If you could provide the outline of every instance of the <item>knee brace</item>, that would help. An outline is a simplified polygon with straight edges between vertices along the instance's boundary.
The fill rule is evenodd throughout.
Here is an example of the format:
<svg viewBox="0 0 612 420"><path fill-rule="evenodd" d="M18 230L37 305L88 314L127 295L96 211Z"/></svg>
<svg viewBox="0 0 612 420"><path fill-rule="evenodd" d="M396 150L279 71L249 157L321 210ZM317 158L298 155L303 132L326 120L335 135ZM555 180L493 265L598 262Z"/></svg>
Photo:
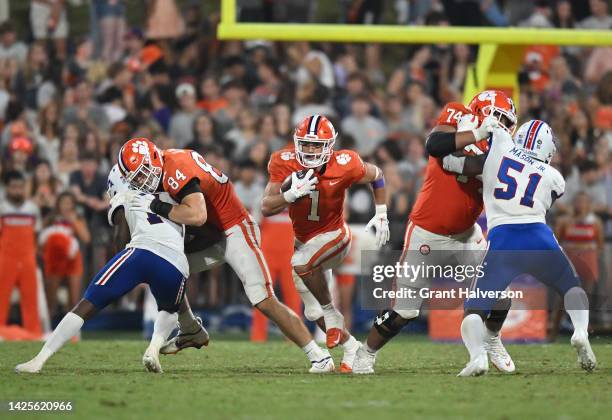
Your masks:
<svg viewBox="0 0 612 420"><path fill-rule="evenodd" d="M374 321L374 327L383 338L390 339L397 335L405 325L407 325L410 320L418 316L418 310L401 310L403 314L408 316L413 315L413 316L406 318L399 313L393 310L382 310ZM416 315L414 315L415 311Z"/></svg>

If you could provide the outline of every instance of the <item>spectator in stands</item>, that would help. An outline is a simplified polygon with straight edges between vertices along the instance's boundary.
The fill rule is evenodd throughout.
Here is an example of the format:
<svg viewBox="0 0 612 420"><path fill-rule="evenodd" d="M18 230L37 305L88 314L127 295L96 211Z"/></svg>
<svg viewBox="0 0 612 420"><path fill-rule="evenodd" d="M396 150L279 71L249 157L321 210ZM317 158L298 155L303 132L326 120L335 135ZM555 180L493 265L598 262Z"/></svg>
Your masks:
<svg viewBox="0 0 612 420"><path fill-rule="evenodd" d="M69 25L66 10L65 0L31 0L30 7L30 23L34 39L39 40L53 40L58 57L62 59L66 57L67 50L66 47L66 41L69 31Z"/></svg>
<svg viewBox="0 0 612 420"><path fill-rule="evenodd" d="M256 210L259 206L260 201L263 196L264 188L263 180L258 175L257 167L253 161L245 160L238 164L238 175L237 179L234 183L235 190L240 200L245 206L249 212Z"/></svg>
<svg viewBox="0 0 612 420"><path fill-rule="evenodd" d="M362 157L366 157L371 155L380 143L384 140L387 131L385 126L381 120L370 115L371 106L368 97L364 95L359 95L352 100L351 107L351 114L342 121L341 126L342 132L351 135L355 141L355 148Z"/></svg>
<svg viewBox="0 0 612 420"><path fill-rule="evenodd" d="M65 191L58 196L56 205L52 213L45 219L45 228L41 233L39 241L43 250L43 255L47 302L51 318L57 314L57 292L62 283L66 282L68 287L68 304L64 311L65 312L74 307L79 301L81 294L83 271L83 259L80 249L80 244L85 245L90 244L91 236L86 221L78 212L75 196L71 192Z"/></svg>
<svg viewBox="0 0 612 420"><path fill-rule="evenodd" d="M98 22L102 37L102 59L108 62L113 62L119 59L123 51L123 47L125 28L126 24L125 19L125 11L126 5L124 0L94 0L94 7L97 9L95 14Z"/></svg>
<svg viewBox="0 0 612 420"><path fill-rule="evenodd" d="M594 29L607 30L612 29L612 16L609 15L608 8L608 2L605 0L589 0L591 15L585 19L579 22L578 26L582 28L590 29Z"/></svg>
<svg viewBox="0 0 612 420"><path fill-rule="evenodd" d="M199 108L204 110L214 115L219 110L228 106L228 100L221 95L221 90L216 78L215 76L209 75L202 79L200 86L200 92L203 98L196 104Z"/></svg>
<svg viewBox="0 0 612 420"><path fill-rule="evenodd" d="M194 122L194 140L185 147L189 149L195 150L204 155L212 147L220 142L220 139L217 132L216 123L212 117L208 114L202 114L197 116Z"/></svg>
<svg viewBox="0 0 612 420"><path fill-rule="evenodd" d="M82 207L93 241L87 249L86 257L90 271L86 277L91 277L97 270L103 266L107 259L106 247L109 239L108 224L106 217L106 211L108 207L108 197L106 193L107 185L106 176L98 172L98 161L95 155L91 154L83 154L80 159L80 169L70 174L70 181L69 179L70 190L74 195L78 204Z"/></svg>
<svg viewBox="0 0 612 420"><path fill-rule="evenodd" d="M54 174L48 161L42 160L37 163L34 169L33 174L28 184L28 196L38 207L43 218L44 218L55 208L57 196L60 191L64 186L61 182Z"/></svg>
<svg viewBox="0 0 612 420"><path fill-rule="evenodd" d="M194 137L193 129L195 120L199 112L196 103L196 94L195 89L191 83L180 83L175 92L180 108L172 117L170 121L169 134L176 142L177 147L181 148L193 141Z"/></svg>
<svg viewBox="0 0 612 420"><path fill-rule="evenodd" d="M9 21L5 21L0 24L0 60L14 60L17 65L22 66L25 62L27 56L28 50L27 46L22 42L17 39L17 35L13 24Z"/></svg>

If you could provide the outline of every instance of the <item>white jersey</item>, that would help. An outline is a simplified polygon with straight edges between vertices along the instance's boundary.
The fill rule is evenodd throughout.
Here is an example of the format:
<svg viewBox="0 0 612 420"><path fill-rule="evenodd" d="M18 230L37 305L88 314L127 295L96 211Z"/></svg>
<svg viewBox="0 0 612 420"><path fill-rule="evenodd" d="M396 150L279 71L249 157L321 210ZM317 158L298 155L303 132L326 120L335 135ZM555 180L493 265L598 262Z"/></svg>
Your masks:
<svg viewBox="0 0 612 420"><path fill-rule="evenodd" d="M565 187L565 182L561 174L552 166L527 156L520 147L515 145L509 133L502 129L496 129L493 134L489 152L484 165L483 174L483 197L488 229L504 224L545 223L545 216L555 199L563 194Z"/></svg>
<svg viewBox="0 0 612 420"><path fill-rule="evenodd" d="M139 211L129 211L130 199L133 195L142 193L126 189L120 189L110 201L111 207L108 212L108 220L112 227L114 212L122 206L130 230L131 240L125 248L135 248L147 250L163 258L175 266L187 278L189 274L189 267L184 251L184 226L171 221L153 213L147 213ZM172 204L176 204L166 192L158 195L161 200Z"/></svg>

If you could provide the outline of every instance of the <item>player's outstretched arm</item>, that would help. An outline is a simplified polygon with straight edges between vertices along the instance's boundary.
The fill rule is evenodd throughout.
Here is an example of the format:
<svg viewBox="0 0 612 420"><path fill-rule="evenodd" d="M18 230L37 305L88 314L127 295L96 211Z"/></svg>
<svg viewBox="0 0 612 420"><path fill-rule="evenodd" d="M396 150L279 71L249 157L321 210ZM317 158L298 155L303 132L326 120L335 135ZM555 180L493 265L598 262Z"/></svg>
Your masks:
<svg viewBox="0 0 612 420"><path fill-rule="evenodd" d="M468 114L463 116L459 121L456 130L454 127L445 125L436 126L429 135L426 141L426 149L429 155L437 158L444 157L469 145L477 142L488 137L493 130L499 124L496 118L490 116L486 117L480 126L478 126L478 121L476 116Z"/></svg>
<svg viewBox="0 0 612 420"><path fill-rule="evenodd" d="M130 241L131 237L129 226L126 219L124 209L123 207L119 207L113 214L113 244L114 248L113 251L115 254L124 249L128 242Z"/></svg>
<svg viewBox="0 0 612 420"><path fill-rule="evenodd" d="M264 217L268 217L279 213L285 209L290 203L286 201L281 191L281 183L275 182L269 182L265 189L263 198L261 204L261 212Z"/></svg>
<svg viewBox="0 0 612 420"><path fill-rule="evenodd" d="M172 205L172 209L168 212L169 219L177 223L192 226L200 226L205 224L207 219L207 214L206 205L203 193L199 192L194 192L183 197L179 205Z"/></svg>
<svg viewBox="0 0 612 420"><path fill-rule="evenodd" d="M468 156L457 156L452 154L444 157L443 160L443 168L448 171L459 174L459 175L474 176L482 174L484 163L486 159L486 155Z"/></svg>
<svg viewBox="0 0 612 420"><path fill-rule="evenodd" d="M359 183L369 183L372 187L373 195L376 206L375 205L376 213L366 226L366 231L373 227L375 229L377 245L379 248L388 242L390 237L389 224L387 215L386 198L386 192L383 171L379 168L371 163L366 163L365 166L366 171Z"/></svg>

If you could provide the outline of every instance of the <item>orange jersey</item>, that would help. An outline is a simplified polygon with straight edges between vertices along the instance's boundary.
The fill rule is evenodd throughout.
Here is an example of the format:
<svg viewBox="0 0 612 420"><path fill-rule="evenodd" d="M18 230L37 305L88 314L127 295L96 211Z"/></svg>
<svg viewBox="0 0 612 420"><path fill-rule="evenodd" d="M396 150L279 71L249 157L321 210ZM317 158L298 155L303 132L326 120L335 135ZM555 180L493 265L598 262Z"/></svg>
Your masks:
<svg viewBox="0 0 612 420"><path fill-rule="evenodd" d="M40 217L38 208L33 202L27 201L18 206L12 204L5 199L0 205L0 252L5 255L19 257L23 257L27 256L33 258L36 253L36 233L40 228Z"/></svg>
<svg viewBox="0 0 612 420"><path fill-rule="evenodd" d="M365 165L361 158L356 152L349 150L332 151L332 156L322 172L315 173L318 180L315 190L306 196L289 205L289 212L296 238L303 243L317 235L322 233L341 229L344 223L344 202L346 190L352 185L362 179L366 172ZM296 160L293 146L276 152L271 156L268 166L270 182L281 183L293 172L306 169Z"/></svg>
<svg viewBox="0 0 612 420"><path fill-rule="evenodd" d="M233 185L225 174L208 164L200 154L194 151L179 149L170 149L163 152L164 165L162 182L164 191L168 192L175 200L179 201L178 194L192 178L198 179L205 198L207 211L207 223L209 222L222 231L226 230L240 222L249 215L235 193Z"/></svg>
<svg viewBox="0 0 612 420"><path fill-rule="evenodd" d="M430 156L426 170L425 179L410 216L410 220L420 227L430 232L442 235L458 234L465 231L474 225L483 208L483 203L481 190L482 182L473 177L469 177L444 170L442 158L435 158ZM458 120L465 114L470 114L471 110L459 103L449 103L444 108L437 119L437 125L448 125L456 128ZM477 144L479 148L484 149L488 146L486 140Z"/></svg>

